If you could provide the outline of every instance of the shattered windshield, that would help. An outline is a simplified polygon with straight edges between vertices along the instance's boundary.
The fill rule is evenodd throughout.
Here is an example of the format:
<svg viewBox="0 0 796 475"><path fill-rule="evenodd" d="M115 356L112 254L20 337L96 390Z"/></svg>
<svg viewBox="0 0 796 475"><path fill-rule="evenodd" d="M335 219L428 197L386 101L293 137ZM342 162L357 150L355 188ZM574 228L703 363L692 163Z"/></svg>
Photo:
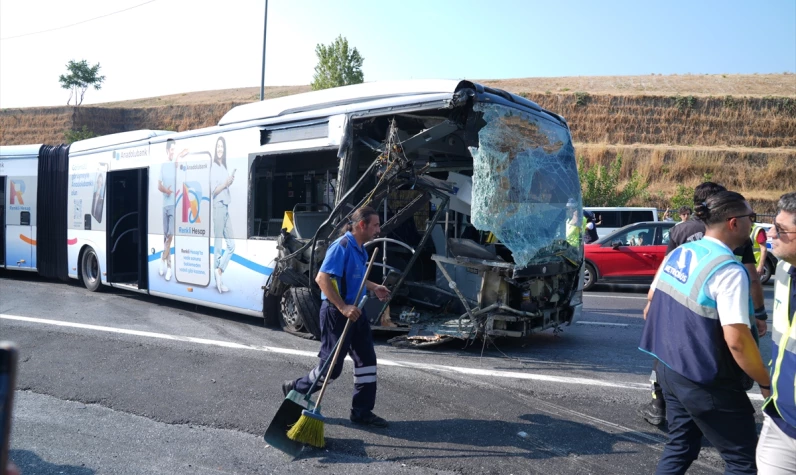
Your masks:
<svg viewBox="0 0 796 475"><path fill-rule="evenodd" d="M471 216L473 225L479 230L490 231L513 253L513 259L518 267L555 261L558 255L579 263L581 259L580 226L582 213L581 194L573 146L567 129L552 122L507 106L477 103L473 108L482 113L486 124L479 132L479 147L471 147L470 151L474 158L473 186Z"/></svg>

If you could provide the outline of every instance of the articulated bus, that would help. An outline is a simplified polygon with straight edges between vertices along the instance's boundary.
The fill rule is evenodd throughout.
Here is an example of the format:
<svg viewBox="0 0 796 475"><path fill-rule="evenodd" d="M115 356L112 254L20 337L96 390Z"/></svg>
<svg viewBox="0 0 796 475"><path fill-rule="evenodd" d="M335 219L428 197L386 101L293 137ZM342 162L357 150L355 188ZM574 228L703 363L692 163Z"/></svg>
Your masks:
<svg viewBox="0 0 796 475"><path fill-rule="evenodd" d="M38 271L46 276L79 279L92 292L106 285L255 316L294 332L318 335L319 290L313 280L327 247L355 208L366 203L380 211L383 235L368 245L383 250L373 278L393 289L393 299L385 305L373 299L366 310L374 327L404 333L413 346L479 336L519 336L573 322L581 312L583 248L569 234L571 217L582 212L580 188L569 129L564 119L519 96L466 81L404 81L363 84L301 94L234 107L214 127L180 132L145 130L119 133L76 142L69 146L0 146L0 194L3 204L0 267ZM42 234L42 212L48 215L46 234Z"/></svg>

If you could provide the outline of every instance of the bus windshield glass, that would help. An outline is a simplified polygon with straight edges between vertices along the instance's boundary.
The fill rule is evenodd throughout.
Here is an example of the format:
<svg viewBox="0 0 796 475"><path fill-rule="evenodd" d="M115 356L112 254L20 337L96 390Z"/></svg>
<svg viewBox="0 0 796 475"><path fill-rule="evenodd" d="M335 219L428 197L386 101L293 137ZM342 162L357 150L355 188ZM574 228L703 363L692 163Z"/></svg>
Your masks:
<svg viewBox="0 0 796 475"><path fill-rule="evenodd" d="M479 131L479 146L469 148L474 160L472 204L472 223L478 229L491 232L511 251L516 265L520 267L558 261L563 257L572 262L580 262L580 245L574 246L567 239L567 221L580 223L582 211L580 186L573 146L569 132L565 127L544 118L503 105L478 103L475 110L481 112L486 123Z"/></svg>

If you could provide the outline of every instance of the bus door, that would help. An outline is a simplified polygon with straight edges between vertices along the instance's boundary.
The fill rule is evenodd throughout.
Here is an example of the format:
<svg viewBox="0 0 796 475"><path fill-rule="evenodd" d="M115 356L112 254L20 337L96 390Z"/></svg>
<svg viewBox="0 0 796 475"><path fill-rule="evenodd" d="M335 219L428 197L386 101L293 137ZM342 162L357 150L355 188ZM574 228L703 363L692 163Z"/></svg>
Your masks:
<svg viewBox="0 0 796 475"><path fill-rule="evenodd" d="M6 252L5 237L6 222L5 215L6 201L5 197L6 191L6 179L4 176L0 176L0 266L5 266L5 256Z"/></svg>
<svg viewBox="0 0 796 475"><path fill-rule="evenodd" d="M35 236L33 232L33 214L35 210L36 188L35 180L28 177L16 177L8 176L4 178L0 177L3 184L3 220L2 241L4 251L3 262L8 268L27 269L34 269L33 265L35 254Z"/></svg>
<svg viewBox="0 0 796 475"><path fill-rule="evenodd" d="M126 169L107 172L107 188L105 192L105 203L107 207L106 219L107 279L109 283L116 283L136 286L140 289L148 289L147 256L146 250L148 198L148 168Z"/></svg>

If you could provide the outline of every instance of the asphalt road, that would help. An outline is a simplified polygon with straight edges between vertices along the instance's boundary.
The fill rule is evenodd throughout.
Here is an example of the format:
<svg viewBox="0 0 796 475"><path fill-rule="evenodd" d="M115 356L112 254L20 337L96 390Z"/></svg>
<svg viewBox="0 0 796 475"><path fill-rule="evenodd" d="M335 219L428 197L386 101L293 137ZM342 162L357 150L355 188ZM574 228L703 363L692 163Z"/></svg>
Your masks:
<svg viewBox="0 0 796 475"><path fill-rule="evenodd" d="M14 340L22 350L10 454L24 474L243 473L351 474L364 473L566 474L570 473L617 474L652 473L663 448L665 433L643 421L636 412L647 400L651 360L636 349L643 324L641 316L646 287L599 287L586 294L583 320L557 335L547 331L523 341L500 341L491 346L454 344L430 350L395 349L385 342L391 335L378 336L379 384L376 413L392 422L388 429L363 430L347 420L353 382L350 362L324 401L326 449L306 449L296 461L266 445L261 436L282 401L280 382L301 375L315 365L318 343L262 327L261 320L123 291L88 292L78 285L47 281L26 273L0 272L0 340ZM715 450L707 446L689 473L721 473L724 465ZM763 355L770 354L770 333L762 342ZM758 409L763 399L753 390L751 399ZM772 286L766 286L767 308L771 308Z"/></svg>

